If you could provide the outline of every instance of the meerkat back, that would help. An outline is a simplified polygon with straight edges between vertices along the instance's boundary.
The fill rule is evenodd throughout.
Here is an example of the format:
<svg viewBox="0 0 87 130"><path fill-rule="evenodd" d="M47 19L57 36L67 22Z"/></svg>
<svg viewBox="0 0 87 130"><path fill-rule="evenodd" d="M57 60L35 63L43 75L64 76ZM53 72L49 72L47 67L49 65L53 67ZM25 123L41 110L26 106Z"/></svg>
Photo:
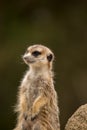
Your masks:
<svg viewBox="0 0 87 130"><path fill-rule="evenodd" d="M58 103L57 94L54 87L53 76L52 66L54 58L54 55L52 51L48 48L42 45L35 45L28 47L28 48L23 57L24 62L29 66L29 68L24 77L19 88L17 105L15 110L18 114L17 123L16 128L13 130L60 130L59 114L59 110Z"/></svg>

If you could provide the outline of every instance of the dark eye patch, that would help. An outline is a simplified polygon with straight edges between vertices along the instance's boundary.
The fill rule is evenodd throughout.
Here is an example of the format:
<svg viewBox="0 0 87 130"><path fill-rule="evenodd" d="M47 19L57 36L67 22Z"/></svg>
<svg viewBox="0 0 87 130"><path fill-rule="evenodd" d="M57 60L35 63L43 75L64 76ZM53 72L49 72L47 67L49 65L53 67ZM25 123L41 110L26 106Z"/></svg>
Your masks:
<svg viewBox="0 0 87 130"><path fill-rule="evenodd" d="M37 51L33 51L35 52L32 52L32 55L36 57L42 54L40 53L42 52Z"/></svg>

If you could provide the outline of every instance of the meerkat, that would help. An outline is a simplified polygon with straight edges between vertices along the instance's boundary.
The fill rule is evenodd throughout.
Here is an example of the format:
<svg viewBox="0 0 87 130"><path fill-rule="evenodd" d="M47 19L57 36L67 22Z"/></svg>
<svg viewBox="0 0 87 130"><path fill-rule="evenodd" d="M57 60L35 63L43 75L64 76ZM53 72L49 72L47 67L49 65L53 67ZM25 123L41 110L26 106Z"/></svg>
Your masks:
<svg viewBox="0 0 87 130"><path fill-rule="evenodd" d="M18 114L17 123L16 128L13 130L60 130L59 113L58 101L57 94L54 87L53 74L53 70L52 63L53 65L54 56L53 52L48 48L42 45L33 45L29 47L28 47L23 57L24 62L29 66L29 68L24 77L22 81L20 87L19 85L18 100L17 105L15 110Z"/></svg>

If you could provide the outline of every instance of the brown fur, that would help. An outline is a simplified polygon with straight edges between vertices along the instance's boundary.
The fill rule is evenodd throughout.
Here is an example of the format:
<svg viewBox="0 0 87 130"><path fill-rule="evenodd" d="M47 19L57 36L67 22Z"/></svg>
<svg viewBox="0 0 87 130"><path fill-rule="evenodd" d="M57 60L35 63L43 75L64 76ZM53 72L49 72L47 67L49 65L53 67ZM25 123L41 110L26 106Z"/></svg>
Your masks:
<svg viewBox="0 0 87 130"><path fill-rule="evenodd" d="M29 66L30 68L25 75L23 80L19 88L18 98L18 102L16 108L17 113L18 111L18 118L16 128L13 130L60 130L59 115L59 110L57 102L57 96L56 92L54 88L53 79L52 66L53 58L50 62L47 60L47 56L50 54L54 55L53 54L47 47L40 45L34 45L30 47L29 47L27 51L27 54L24 55L25 56L27 55L29 59L28 59L29 61L24 60ZM37 50L41 52L41 55L37 57L32 56L32 52L34 51ZM30 63L32 59L33 62L34 60L34 63ZM29 52L30 54L29 56L28 54Z"/></svg>

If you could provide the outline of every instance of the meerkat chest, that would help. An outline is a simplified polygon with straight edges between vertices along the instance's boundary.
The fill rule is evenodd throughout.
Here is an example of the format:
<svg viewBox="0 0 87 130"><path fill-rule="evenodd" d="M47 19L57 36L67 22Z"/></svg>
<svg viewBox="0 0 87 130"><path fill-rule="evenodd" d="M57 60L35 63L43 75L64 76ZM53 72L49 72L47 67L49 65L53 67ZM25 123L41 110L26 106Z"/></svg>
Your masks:
<svg viewBox="0 0 87 130"><path fill-rule="evenodd" d="M31 106L34 101L38 96L41 90L42 89L40 80L33 78L34 79L28 78L27 77L23 83L23 85L26 89L25 93L23 94L25 95L27 102L28 100L28 105Z"/></svg>
<svg viewBox="0 0 87 130"><path fill-rule="evenodd" d="M40 88L41 90L39 83L40 82L38 82L34 79L29 83L28 90L28 96L33 99L35 99L39 94Z"/></svg>

